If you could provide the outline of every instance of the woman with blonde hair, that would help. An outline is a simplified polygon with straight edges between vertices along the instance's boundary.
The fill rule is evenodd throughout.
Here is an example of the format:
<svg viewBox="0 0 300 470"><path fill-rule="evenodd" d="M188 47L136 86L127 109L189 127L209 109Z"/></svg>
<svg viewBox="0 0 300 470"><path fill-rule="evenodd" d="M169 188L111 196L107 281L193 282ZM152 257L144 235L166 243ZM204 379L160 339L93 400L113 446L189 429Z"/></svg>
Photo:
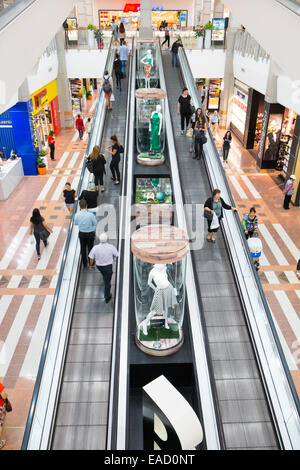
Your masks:
<svg viewBox="0 0 300 470"><path fill-rule="evenodd" d="M121 146L119 142L118 138L115 134L113 135L112 135L110 139L111 141L111 145L107 146L105 149L108 153L112 155L112 158L110 166L111 171L112 175L112 180L116 182L115 183L116 185L120 184L120 173L119 168L120 156L120 152Z"/></svg>
<svg viewBox="0 0 300 470"><path fill-rule="evenodd" d="M100 187L102 193L105 189L103 185L103 175L105 172L105 167L106 161L105 156L101 153L100 148L97 144L93 149L88 158L91 163L90 170L94 175L94 180L97 192L98 190L98 186L100 182Z"/></svg>

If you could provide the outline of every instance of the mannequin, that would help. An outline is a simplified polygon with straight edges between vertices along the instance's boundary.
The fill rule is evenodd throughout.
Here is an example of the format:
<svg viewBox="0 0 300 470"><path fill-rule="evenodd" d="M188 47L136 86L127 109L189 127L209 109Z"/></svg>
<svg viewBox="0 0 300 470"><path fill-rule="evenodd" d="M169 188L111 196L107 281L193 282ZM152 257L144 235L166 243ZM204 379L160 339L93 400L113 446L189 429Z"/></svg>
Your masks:
<svg viewBox="0 0 300 470"><path fill-rule="evenodd" d="M165 328L169 330L168 321L168 312L169 308L174 308L175 305L177 305L177 293L176 288L173 287L169 281L167 273L167 268L165 264L155 264L149 274L148 279L148 285L154 290L154 294L150 308L150 312L147 316L143 326L143 331L144 335L148 335L148 325L151 319L155 316L163 316L165 321Z"/></svg>
<svg viewBox="0 0 300 470"><path fill-rule="evenodd" d="M149 131L151 132L150 141L150 148L151 152L159 153L161 148L160 136L161 132L162 124L162 118L161 107L162 106L158 105L156 107L156 111L153 112L151 116L151 120L149 126Z"/></svg>
<svg viewBox="0 0 300 470"><path fill-rule="evenodd" d="M141 59L141 63L145 65L144 66L146 88L150 88L150 81L151 71L153 64L153 58L151 50L147 50L147 54Z"/></svg>

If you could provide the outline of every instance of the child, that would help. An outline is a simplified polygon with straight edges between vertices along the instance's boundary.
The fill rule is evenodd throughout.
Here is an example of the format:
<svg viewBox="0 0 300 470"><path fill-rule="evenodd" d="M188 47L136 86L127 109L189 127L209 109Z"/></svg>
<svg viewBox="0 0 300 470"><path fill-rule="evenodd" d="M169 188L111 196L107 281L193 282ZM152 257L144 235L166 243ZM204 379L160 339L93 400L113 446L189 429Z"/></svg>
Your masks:
<svg viewBox="0 0 300 470"><path fill-rule="evenodd" d="M65 186L65 188L63 192L63 195L65 199L65 204L70 214L71 215L72 215L74 207L75 201L75 190L71 188L71 187L70 183L66 183Z"/></svg>

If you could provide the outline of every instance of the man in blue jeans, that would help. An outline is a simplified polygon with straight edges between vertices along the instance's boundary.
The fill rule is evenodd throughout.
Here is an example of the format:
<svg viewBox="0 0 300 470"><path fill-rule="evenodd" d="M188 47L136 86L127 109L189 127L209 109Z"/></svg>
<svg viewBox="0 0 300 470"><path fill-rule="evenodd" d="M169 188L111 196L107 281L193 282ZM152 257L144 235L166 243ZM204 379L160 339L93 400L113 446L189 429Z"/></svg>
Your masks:
<svg viewBox="0 0 300 470"><path fill-rule="evenodd" d="M97 268L101 273L103 277L104 283L104 293L106 304L112 299L111 292L111 280L113 272L113 267L114 257L118 257L118 252L116 248L112 245L107 242L108 238L106 234L102 233L99 238L100 239L100 243L92 248L89 254L90 264L90 269L93 269L94 262Z"/></svg>
<svg viewBox="0 0 300 470"><path fill-rule="evenodd" d="M126 43L126 41L125 40L121 46L120 46L118 51L120 55L120 59L122 63L122 72L124 77L126 77L126 68L130 51Z"/></svg>
<svg viewBox="0 0 300 470"><path fill-rule="evenodd" d="M178 53L179 47L183 47L181 40L182 39L177 39L173 44L171 49L172 55L172 66L174 67L176 62L176 67L178 67Z"/></svg>

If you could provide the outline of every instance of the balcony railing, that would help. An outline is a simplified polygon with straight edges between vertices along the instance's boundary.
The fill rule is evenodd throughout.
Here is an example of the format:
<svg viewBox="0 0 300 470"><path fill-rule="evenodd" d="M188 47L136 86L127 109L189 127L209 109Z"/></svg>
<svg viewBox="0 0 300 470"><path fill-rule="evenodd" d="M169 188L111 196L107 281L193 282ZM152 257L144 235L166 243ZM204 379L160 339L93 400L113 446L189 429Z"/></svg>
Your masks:
<svg viewBox="0 0 300 470"><path fill-rule="evenodd" d="M267 61L269 60L270 56L248 32L244 31L237 31L235 38L234 50L240 53L243 57L248 56L252 57L256 61L260 60Z"/></svg>

